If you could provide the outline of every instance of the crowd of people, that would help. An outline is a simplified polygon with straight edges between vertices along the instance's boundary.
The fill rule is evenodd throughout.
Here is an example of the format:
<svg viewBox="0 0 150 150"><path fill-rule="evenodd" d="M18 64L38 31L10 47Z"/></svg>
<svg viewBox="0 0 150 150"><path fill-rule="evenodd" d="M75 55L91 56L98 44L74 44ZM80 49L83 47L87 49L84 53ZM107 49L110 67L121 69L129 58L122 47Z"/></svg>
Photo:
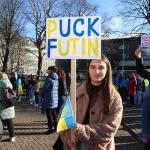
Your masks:
<svg viewBox="0 0 150 150"><path fill-rule="evenodd" d="M5 110L9 108L10 108L10 106L3 105L2 101L6 100L3 93L3 89L9 88L13 90L16 94L15 102L16 101L20 102L22 97L23 91L26 96L26 101L31 104L42 107L46 113L48 122L48 131L44 132L47 134L50 134L56 131L57 123L57 117L61 108L65 101L69 93L67 87L66 79L66 75L65 71L54 66L50 66L48 69L48 75L43 86L41 92L40 89L41 89L40 84L39 78L40 77L31 75L29 76L21 75L17 75L17 73L13 72L11 74L9 78L6 73L1 72L0 75L0 126L1 124L0 131L0 140L2 140L2 124L3 126L7 125L9 133L10 141L13 142L15 141L14 127L13 122L13 118L16 116L9 116L10 112L9 111L7 117L3 117L2 115ZM14 106L11 106L13 107L13 111L15 111ZM10 113L14 115L14 112Z"/></svg>
<svg viewBox="0 0 150 150"><path fill-rule="evenodd" d="M143 78L135 71L136 72L131 72L124 74L120 73L116 74L113 74L113 82L115 86L116 90L117 89L121 96L123 101L123 103L125 103L132 106L140 106L142 103L143 95L149 84L149 82L148 80Z"/></svg>
<svg viewBox="0 0 150 150"><path fill-rule="evenodd" d="M76 128L66 130L60 133L59 140L58 144L63 144L64 149L67 150L75 147L80 150L81 149L96 149L115 150L114 137L120 125L122 117L123 109L123 102L132 105L142 105L142 141L143 141L145 150L148 150L150 147L150 117L149 100L150 96L149 92L150 86L148 86L148 82L146 79L150 80L150 73L144 69L141 59L141 53L138 48L135 52L137 72L132 72L128 74L112 74L111 64L106 56L102 55L101 59L95 60L95 59L90 61L87 70L87 77L85 81L77 88L76 103ZM50 66L47 71L48 75L45 80L44 84L41 90L39 78L32 75L27 77L23 75L17 75L14 71L11 75L9 79L6 73L0 73L0 113L5 109L1 102L4 99L3 94L3 88L10 88L14 90L17 96L15 100L21 101L21 97L24 88L26 92L26 98L29 102L35 106L41 105L44 110L46 114L47 118L48 131L45 132L45 134L50 134L55 132L57 127L58 118L61 108L64 104L69 94L69 90L67 87L67 83L66 74L64 70L56 67L57 66ZM12 118L10 117L4 119L0 119L5 126L5 123L8 127L10 139L11 143L15 141L14 129L13 124L14 115ZM75 141L71 139L71 133L75 137Z"/></svg>
<svg viewBox="0 0 150 150"><path fill-rule="evenodd" d="M11 82L13 86L13 90L16 91L17 95L17 100L20 101L21 101L21 95L23 94L23 90L25 90L26 98L30 103L31 104L35 105L33 106L38 106L39 102L39 96L40 86L39 77L37 76L38 77L31 75L27 76L23 75L25 74L19 75L18 76L16 72L12 72L10 79L10 83Z"/></svg>

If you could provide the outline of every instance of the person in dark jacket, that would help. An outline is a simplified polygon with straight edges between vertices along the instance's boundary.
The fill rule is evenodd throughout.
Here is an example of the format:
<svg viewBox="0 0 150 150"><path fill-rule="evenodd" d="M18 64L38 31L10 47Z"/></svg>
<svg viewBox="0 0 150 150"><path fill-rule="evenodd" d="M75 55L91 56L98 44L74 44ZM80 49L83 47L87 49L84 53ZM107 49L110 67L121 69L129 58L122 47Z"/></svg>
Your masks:
<svg viewBox="0 0 150 150"><path fill-rule="evenodd" d="M59 83L58 96L59 97L58 104L57 114L59 114L59 112L66 99L66 97L68 94L66 80L66 75L63 69L58 69L57 73L58 75L59 80L58 78Z"/></svg>
<svg viewBox="0 0 150 150"><path fill-rule="evenodd" d="M14 72L12 72L10 79L10 81L13 87L13 90L16 91L17 89L17 85L16 81L17 81L16 77L16 73Z"/></svg>
<svg viewBox="0 0 150 150"><path fill-rule="evenodd" d="M43 100L43 105L46 111L47 118L48 122L48 131L44 133L49 134L50 134L54 132L56 130L57 124L57 115L56 111L58 106L58 85L59 87L58 80L57 69L55 66L52 66L48 67L48 75L45 81L44 86L41 93L41 97Z"/></svg>
<svg viewBox="0 0 150 150"><path fill-rule="evenodd" d="M149 85L144 94L142 108L142 130L141 134L142 140L144 144L144 149L146 150L150 150L150 85ZM136 61L136 65L137 73L142 77L149 80L150 82L150 74L147 70L146 71L144 66L143 66L141 54L141 48L137 48L135 51Z"/></svg>

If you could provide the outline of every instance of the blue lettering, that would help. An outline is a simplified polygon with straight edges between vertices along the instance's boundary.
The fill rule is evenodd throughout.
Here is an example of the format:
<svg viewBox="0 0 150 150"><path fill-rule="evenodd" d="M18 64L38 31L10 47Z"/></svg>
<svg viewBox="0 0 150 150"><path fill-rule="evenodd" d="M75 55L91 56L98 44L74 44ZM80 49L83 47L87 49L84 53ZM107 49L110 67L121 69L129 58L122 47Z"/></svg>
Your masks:
<svg viewBox="0 0 150 150"><path fill-rule="evenodd" d="M57 48L57 45L52 45L51 42L57 42L57 39L48 39L48 58L50 58L50 55L51 49Z"/></svg>
<svg viewBox="0 0 150 150"><path fill-rule="evenodd" d="M95 30L93 27L95 24L99 19L100 18L95 18L93 22L91 24L91 18L88 18L88 36L91 36L91 31L98 36L99 36L99 33L96 31Z"/></svg>
<svg viewBox="0 0 150 150"><path fill-rule="evenodd" d="M68 26L69 27L65 27L65 30L67 28L67 32L65 33L63 33L62 28L63 30L62 23L62 18L59 23L60 23L60 32L61 36L65 37L69 36L70 32L70 29L71 19L68 19Z"/></svg>
<svg viewBox="0 0 150 150"><path fill-rule="evenodd" d="M75 35L79 36L83 36L84 35L84 31L79 32L81 33L77 32L76 28L77 30L77 23L80 22L81 22L81 25L85 24L84 23L84 19L80 18L81 19L78 19L74 22L73 29Z"/></svg>

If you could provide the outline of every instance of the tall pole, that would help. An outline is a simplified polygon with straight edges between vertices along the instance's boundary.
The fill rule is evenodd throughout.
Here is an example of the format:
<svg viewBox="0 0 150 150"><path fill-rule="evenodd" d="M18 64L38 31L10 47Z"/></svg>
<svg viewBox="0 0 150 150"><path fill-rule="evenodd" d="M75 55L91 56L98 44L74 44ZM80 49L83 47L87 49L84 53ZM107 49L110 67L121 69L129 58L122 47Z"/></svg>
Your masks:
<svg viewBox="0 0 150 150"><path fill-rule="evenodd" d="M122 67L122 71L124 75L124 48L125 50L124 45L124 37L123 39L123 44L122 48L123 52L123 60L122 60L123 62L122 65L123 63Z"/></svg>
<svg viewBox="0 0 150 150"><path fill-rule="evenodd" d="M76 61L77 60L73 59L71 61L71 101L74 117L76 121Z"/></svg>
<svg viewBox="0 0 150 150"><path fill-rule="evenodd" d="M77 60L73 59L71 61L71 101L73 112L74 118L76 123L76 61ZM71 136L72 141L74 141L75 143L75 138L72 133ZM72 147L71 146L71 150L76 150L76 148Z"/></svg>

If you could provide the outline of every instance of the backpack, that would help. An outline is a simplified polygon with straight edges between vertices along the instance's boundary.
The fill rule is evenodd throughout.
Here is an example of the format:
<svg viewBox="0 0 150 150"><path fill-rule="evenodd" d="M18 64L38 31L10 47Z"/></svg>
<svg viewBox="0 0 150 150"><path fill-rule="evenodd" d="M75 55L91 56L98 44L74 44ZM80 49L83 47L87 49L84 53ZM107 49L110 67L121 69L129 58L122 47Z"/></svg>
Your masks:
<svg viewBox="0 0 150 150"><path fill-rule="evenodd" d="M13 89L9 88L2 88L3 93L2 91L3 95L2 98L3 96L2 101L2 105L6 108L13 106L14 106L14 104L16 97L16 93Z"/></svg>

